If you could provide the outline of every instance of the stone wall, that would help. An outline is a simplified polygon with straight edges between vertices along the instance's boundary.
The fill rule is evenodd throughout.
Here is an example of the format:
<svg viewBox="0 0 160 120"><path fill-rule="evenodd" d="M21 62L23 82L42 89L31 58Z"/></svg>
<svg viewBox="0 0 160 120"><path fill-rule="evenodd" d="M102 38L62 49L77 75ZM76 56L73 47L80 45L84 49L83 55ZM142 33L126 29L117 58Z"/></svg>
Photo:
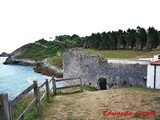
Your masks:
<svg viewBox="0 0 160 120"><path fill-rule="evenodd" d="M63 63L64 72L63 76L64 78L73 77L79 77L81 76L83 78L84 84L90 85L98 89L99 89L99 87L98 80L101 78L106 78L107 82L107 88L120 87L146 87L146 82L144 79L147 75L147 64L123 64L122 62L120 63L109 63L101 57L97 55L89 55L80 50L78 50L74 49L64 54Z"/></svg>

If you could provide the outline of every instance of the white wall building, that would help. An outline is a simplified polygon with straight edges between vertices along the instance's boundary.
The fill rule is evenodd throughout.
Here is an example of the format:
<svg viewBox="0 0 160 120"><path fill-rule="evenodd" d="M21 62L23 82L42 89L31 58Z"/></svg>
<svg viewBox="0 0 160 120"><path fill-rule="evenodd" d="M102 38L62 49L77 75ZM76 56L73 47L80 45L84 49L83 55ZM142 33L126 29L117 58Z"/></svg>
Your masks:
<svg viewBox="0 0 160 120"><path fill-rule="evenodd" d="M147 87L152 88L160 89L160 54L158 55L154 55L153 62L152 60L150 65L148 65L147 72Z"/></svg>
<svg viewBox="0 0 160 120"><path fill-rule="evenodd" d="M160 54L156 55L154 55L153 60L154 61L159 61L160 59Z"/></svg>

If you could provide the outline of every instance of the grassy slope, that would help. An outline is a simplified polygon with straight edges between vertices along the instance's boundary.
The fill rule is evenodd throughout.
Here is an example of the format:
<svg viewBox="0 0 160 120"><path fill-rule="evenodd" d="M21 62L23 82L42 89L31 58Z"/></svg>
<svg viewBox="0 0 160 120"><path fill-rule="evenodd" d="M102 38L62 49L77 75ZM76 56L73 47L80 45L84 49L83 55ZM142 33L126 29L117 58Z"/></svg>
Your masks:
<svg viewBox="0 0 160 120"><path fill-rule="evenodd" d="M149 52L137 51L127 50L129 51L125 50L98 50L84 49L84 51L90 54L97 54L101 55L106 58L128 58L132 59L137 58L151 58L154 56L152 55L159 54L160 54L160 51L153 51Z"/></svg>
<svg viewBox="0 0 160 120"><path fill-rule="evenodd" d="M13 109L13 115L14 119L17 119L27 107L31 102L34 98L34 95L32 94L30 94L21 99ZM43 100L41 105L42 107L42 115L44 118L46 113L47 115L47 111L49 107L50 106L55 103L55 101L53 97L50 98L50 100L45 100L45 99ZM25 120L35 120L36 118L35 119L36 113L36 108L34 107L32 111L31 109L31 111L25 118ZM65 90L63 90L64 95L66 91L68 94L69 92L72 93L73 93L73 92L78 90L78 93L80 89L78 88L80 87L75 87ZM83 86L83 89L89 91L96 91L96 89L92 87L88 86ZM44 93L44 92L41 91L40 96L41 98ZM60 92L60 90L58 90L57 93L58 95ZM52 92L50 95L51 96ZM38 119L40 119L39 117Z"/></svg>
<svg viewBox="0 0 160 120"><path fill-rule="evenodd" d="M47 41L42 39L42 40L37 41L34 43L30 43L25 45L21 47L21 54L17 57L20 58L26 59L27 58L37 60L42 60L46 58L48 58L48 62L52 65L56 66L58 68L62 68L62 56L61 56L63 52L67 50L64 46L59 45L55 43L52 41ZM156 51L148 52L137 51L117 50L98 50L84 49L84 51L90 54L98 54L106 58L126 58L131 59L140 58L153 57L154 54L160 54L160 51Z"/></svg>
<svg viewBox="0 0 160 120"><path fill-rule="evenodd" d="M51 65L53 65L60 69L62 69L62 58L63 57L59 56L55 55L57 56L48 57L48 63Z"/></svg>
<svg viewBox="0 0 160 120"><path fill-rule="evenodd" d="M144 51L135 51L127 50L129 51L125 50L95 50L87 49L83 49L86 53L93 54L97 54L103 56L105 58L109 58L124 59L131 59L146 58L151 58L154 56L152 55L159 54L160 54L160 51L142 52ZM50 57L49 56L48 60L51 65L54 65L59 68L62 68L62 57L60 56L56 56L58 55Z"/></svg>
<svg viewBox="0 0 160 120"><path fill-rule="evenodd" d="M28 58L36 60L42 60L49 57L53 56L57 56L55 55L60 54L65 51L65 50L64 46L61 46L57 44L52 41L38 40L40 41L36 41L35 43L30 43L25 45L21 47L21 54L17 57L20 58Z"/></svg>
<svg viewBox="0 0 160 120"><path fill-rule="evenodd" d="M135 120L139 120L144 119L142 116L134 116L134 113L138 111L148 112L155 111L156 113L156 117L152 117L150 116L145 118L145 120L151 120L156 118L157 116L157 120L159 120L160 118L160 90L149 89L145 88L123 88L119 89L107 90L91 92L92 91L85 91L82 93L59 95L55 96L54 101L54 103L49 106L48 106L46 114L40 119L43 120L117 120L119 119L124 120L128 119ZM122 112L128 111L132 112L132 116L103 116L102 114L104 110L111 110L115 112L121 111Z"/></svg>
<svg viewBox="0 0 160 120"><path fill-rule="evenodd" d="M144 88L122 88L109 90L97 91L95 89L88 86L84 86L84 92L77 92L75 91L80 90L78 87L66 89L59 91L57 91L57 95L54 97L48 102L44 102L42 103L43 111L42 117L36 119L35 116L36 110L34 110L24 119L27 120L85 120L89 119L94 120L106 120L110 119L111 120L126 119L139 120L144 119L142 116L134 116L133 114L137 111L149 112L154 111L156 112L156 117L152 117L150 116L146 117L145 116L145 120L151 120L157 118L157 120L159 120L160 118L160 90ZM17 118L33 98L33 95L29 95L20 101L14 110L14 118ZM131 116L103 116L102 114L104 110L111 110L115 112L121 111L121 112L125 111L129 111L133 113Z"/></svg>

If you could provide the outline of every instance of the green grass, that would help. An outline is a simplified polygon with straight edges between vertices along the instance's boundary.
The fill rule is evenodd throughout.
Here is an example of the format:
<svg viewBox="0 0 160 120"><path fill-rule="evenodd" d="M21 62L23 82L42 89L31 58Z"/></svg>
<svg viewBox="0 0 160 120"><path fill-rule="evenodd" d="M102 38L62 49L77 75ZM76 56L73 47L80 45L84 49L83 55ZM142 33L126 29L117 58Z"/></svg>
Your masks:
<svg viewBox="0 0 160 120"><path fill-rule="evenodd" d="M48 58L48 62L52 65L54 65L59 68L62 68L62 53L63 53L69 49L63 46L56 43L52 41L48 41L41 39L43 40L39 40L34 43L30 43L23 46L19 48L20 53L21 52L16 58L25 59L42 60L46 58ZM135 58L141 56L142 58L149 57L153 57L153 55L158 54L160 54L160 51L145 52L141 51L125 50L100 50L86 49L82 49L87 53L92 54L96 54L100 55L105 58L129 58L127 59Z"/></svg>
<svg viewBox="0 0 160 120"><path fill-rule="evenodd" d="M57 89L56 94L72 94L80 92L80 87L78 86L70 88L69 88L58 90ZM83 85L83 90L90 91L97 91L97 89L89 85Z"/></svg>
<svg viewBox="0 0 160 120"><path fill-rule="evenodd" d="M83 89L87 91L97 91L97 89L93 87L92 87L89 85L83 85Z"/></svg>
<svg viewBox="0 0 160 120"><path fill-rule="evenodd" d="M160 92L160 89L156 89L148 88L127 88L128 91L139 91L148 92L146 93L151 92L151 93L154 92ZM127 89L125 88L120 88L123 89Z"/></svg>
<svg viewBox="0 0 160 120"><path fill-rule="evenodd" d="M29 96L25 96L22 100L21 99L13 109L13 113L14 119L17 119L25 109L26 107L27 109L27 107L34 98L34 96L32 95L27 95ZM34 113L35 110L33 110L29 115L28 117L30 118L34 116L35 114L34 115L35 111Z"/></svg>
<svg viewBox="0 0 160 120"><path fill-rule="evenodd" d="M27 107L31 102L34 98L34 95L32 94L25 96L22 100L21 99L13 109L13 113L14 119L17 119ZM46 110L49 105L50 104L54 103L53 99L51 98L48 100L44 100L41 105L42 107L42 116L45 115L46 111L47 112ZM34 107L25 118L25 120L35 120L36 118L35 119L36 115L36 108ZM83 89L89 91L95 91L98 90L94 88L89 86L90 85L83 85ZM80 90L80 87L75 87L66 89L63 90L67 92L70 91L71 94L73 91L73 94L75 90Z"/></svg>
<svg viewBox="0 0 160 120"><path fill-rule="evenodd" d="M148 57L153 57L153 55L160 53L160 51L154 51L148 52L140 51L126 50L96 50L88 49L84 49L85 52L91 54L97 54L102 56L106 58L135 58L141 56L145 58Z"/></svg>
<svg viewBox="0 0 160 120"><path fill-rule="evenodd" d="M52 65L56 66L57 68L62 69L62 57L60 56L54 56L50 57L47 59L49 64Z"/></svg>
<svg viewBox="0 0 160 120"><path fill-rule="evenodd" d="M52 41L39 40L39 41L34 42L36 43L30 43L25 45L20 48L21 53L20 54L18 57L18 58L25 59L27 58L35 60L42 60L49 57L59 55L59 54L64 52L66 50L65 47L57 44Z"/></svg>
<svg viewBox="0 0 160 120"><path fill-rule="evenodd" d="M21 99L13 109L13 118L16 119L18 118L27 107L31 102L34 98L33 94L31 94L26 96L22 99ZM54 102L52 98L48 99L50 100L45 99L47 100L42 101L41 105L42 109L42 116L45 115L46 111L47 112L46 110L47 106L50 106L48 105ZM25 116L24 120L35 120L36 118L36 108L34 107L29 113L27 116Z"/></svg>

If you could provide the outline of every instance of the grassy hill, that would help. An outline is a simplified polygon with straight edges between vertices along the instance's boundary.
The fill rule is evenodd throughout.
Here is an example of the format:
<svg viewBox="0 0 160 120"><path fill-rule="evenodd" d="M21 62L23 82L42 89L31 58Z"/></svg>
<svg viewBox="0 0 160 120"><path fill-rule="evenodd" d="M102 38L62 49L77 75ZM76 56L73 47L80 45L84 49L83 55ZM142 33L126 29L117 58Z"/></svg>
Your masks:
<svg viewBox="0 0 160 120"><path fill-rule="evenodd" d="M97 54L103 56L105 58L115 58L130 59L145 58L151 58L154 56L152 55L159 54L160 54L160 51L157 50L148 52L141 51L125 50L96 50L88 49L84 49L84 51L90 54Z"/></svg>
<svg viewBox="0 0 160 120"><path fill-rule="evenodd" d="M47 41L43 39L42 39L40 40L39 40L34 43L30 43L25 45L18 49L20 52L20 54L16 57L20 58L24 58L22 59L29 58L35 60L42 60L46 58L49 58L49 61L52 65L53 63L51 62L56 60L61 61L62 57L62 53L66 51L67 49L65 46L52 41ZM100 50L86 49L82 49L87 53L92 54L96 54L101 55L106 58L127 58L131 59L134 58L138 58L143 57L141 58L152 57L156 54L160 54L160 51L156 51L146 52L141 51L123 50ZM57 59L57 57L58 57L60 58ZM55 57L56 56L56 59Z"/></svg>
<svg viewBox="0 0 160 120"><path fill-rule="evenodd" d="M25 45L20 48L20 53L17 57L21 59L24 59L29 58L35 60L42 60L49 57L54 56L61 56L61 52L62 53L66 50L64 46L58 44L52 41L47 41L43 39L38 41L37 41L34 43L30 43Z"/></svg>
<svg viewBox="0 0 160 120"><path fill-rule="evenodd" d="M23 59L32 59L37 61L38 60L42 60L46 58L48 58L48 62L52 65L56 66L58 68L62 68L62 53L69 49L70 48L66 48L66 46L62 44L55 42L51 41L47 41L43 39L37 41L36 42L27 44L21 47L14 52L13 53L13 54L16 53L16 58ZM160 51L156 51L146 52L141 51L125 50L100 50L86 49L80 48L84 50L84 52L91 54L97 54L102 56L105 58L113 58L120 59L118 58L127 59L133 59L142 58L153 57L153 55L158 54L160 54Z"/></svg>

